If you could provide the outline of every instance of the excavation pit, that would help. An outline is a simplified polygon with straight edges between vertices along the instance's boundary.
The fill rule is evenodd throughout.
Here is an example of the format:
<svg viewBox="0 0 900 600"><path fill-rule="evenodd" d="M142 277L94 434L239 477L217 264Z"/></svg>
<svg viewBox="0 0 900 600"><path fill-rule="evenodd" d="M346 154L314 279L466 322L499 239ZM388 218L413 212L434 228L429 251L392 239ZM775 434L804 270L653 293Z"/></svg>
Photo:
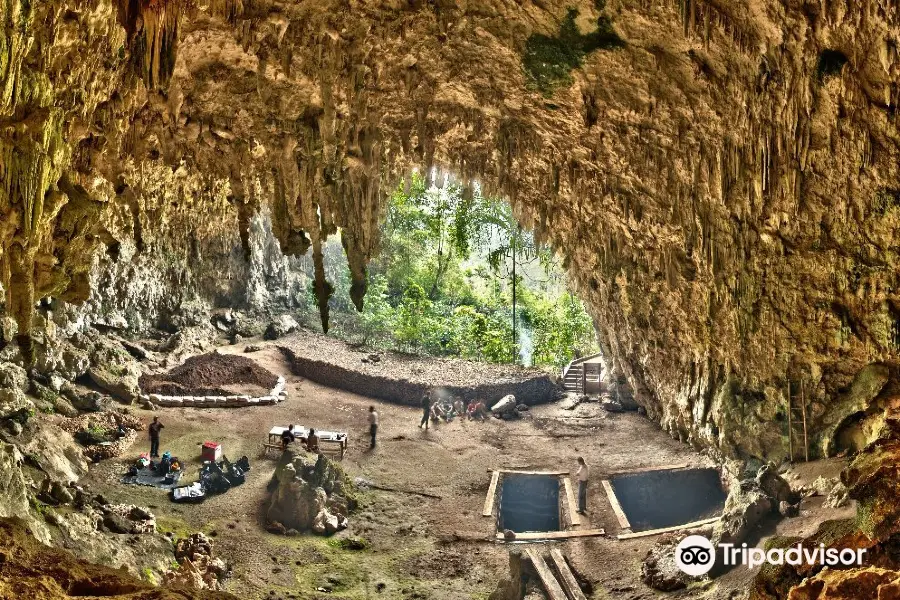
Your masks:
<svg viewBox="0 0 900 600"><path fill-rule="evenodd" d="M498 527L499 531L510 530L517 533L530 532L547 532L560 530L560 482L558 476L506 474L503 479L498 509Z"/></svg>
<svg viewBox="0 0 900 600"><path fill-rule="evenodd" d="M726 494L722 487L719 471L713 468L696 469L666 469L631 473L612 476L607 487L611 502L623 511L626 522L619 523L635 532L645 532L699 522L719 516L724 506Z"/></svg>

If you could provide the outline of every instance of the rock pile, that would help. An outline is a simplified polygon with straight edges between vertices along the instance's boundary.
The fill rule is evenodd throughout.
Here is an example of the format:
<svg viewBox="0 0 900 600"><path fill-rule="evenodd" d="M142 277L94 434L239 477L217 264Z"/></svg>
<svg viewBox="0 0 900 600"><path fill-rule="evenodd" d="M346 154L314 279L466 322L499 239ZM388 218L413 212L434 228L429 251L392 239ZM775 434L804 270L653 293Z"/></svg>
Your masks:
<svg viewBox="0 0 900 600"><path fill-rule="evenodd" d="M114 411L84 414L65 421L59 426L65 431L71 434L82 444L84 455L89 458L96 461L121 456L132 445L140 431L145 427L138 418L132 415ZM120 431L124 434L119 435Z"/></svg>
<svg viewBox="0 0 900 600"><path fill-rule="evenodd" d="M188 537L179 539L175 544L175 558L179 565L178 569L168 572L165 576L164 580L167 585L184 587L201 590L220 590L223 582L230 574L228 566L222 559L214 557L212 543L203 533L195 533Z"/></svg>
<svg viewBox="0 0 900 600"><path fill-rule="evenodd" d="M133 505L120 504L116 505L107 504L100 506L100 510L103 515L102 522L102 528L112 533L123 534L151 534L156 532L156 525L155 516L146 508Z"/></svg>
<svg viewBox="0 0 900 600"><path fill-rule="evenodd" d="M322 455L309 454L297 449L291 449L282 455L272 481L273 490L266 512L269 531L286 534L310 531L322 535L330 535L347 527L349 514L356 506L352 483L337 463Z"/></svg>

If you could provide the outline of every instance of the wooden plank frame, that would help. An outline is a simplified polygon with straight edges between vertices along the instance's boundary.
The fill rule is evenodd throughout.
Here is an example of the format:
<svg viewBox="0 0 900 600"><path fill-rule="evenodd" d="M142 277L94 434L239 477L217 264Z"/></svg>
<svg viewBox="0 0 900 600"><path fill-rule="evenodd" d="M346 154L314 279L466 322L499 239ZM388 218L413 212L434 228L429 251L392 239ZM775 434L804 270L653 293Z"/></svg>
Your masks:
<svg viewBox="0 0 900 600"><path fill-rule="evenodd" d="M544 541L561 540L573 538L596 537L605 535L605 529L587 529L589 530L567 531L541 532L534 532L516 533L515 538L509 541L515 542L524 541ZM496 534L497 541L506 541L504 534L501 532Z"/></svg>
<svg viewBox="0 0 900 600"><path fill-rule="evenodd" d="M553 574L542 556L533 548L528 548L525 553L531 561L545 589L550 600L568 600L566 595L557 579Z"/></svg>
<svg viewBox="0 0 900 600"><path fill-rule="evenodd" d="M611 473L608 477L610 478L622 475L653 472L657 471L678 470L693 468L710 468L708 467L694 467L687 463L681 463L677 464L674 464L658 466L642 467L631 469L625 469Z"/></svg>
<svg viewBox="0 0 900 600"><path fill-rule="evenodd" d="M582 525L581 516L577 511L577 506L573 490L572 482L570 477L565 476L561 478L564 485L571 527Z"/></svg>
<svg viewBox="0 0 900 600"><path fill-rule="evenodd" d="M623 509L616 496L610 480L602 480L602 484L606 492L609 501L620 525L624 529L631 529L631 525Z"/></svg>
<svg viewBox="0 0 900 600"><path fill-rule="evenodd" d="M621 534L617 536L617 540L626 540L652 536L683 530L696 528L705 525L713 524L718 521L721 517L716 517L690 523L663 528L633 533Z"/></svg>
<svg viewBox="0 0 900 600"><path fill-rule="evenodd" d="M562 476L569 475L570 471L550 471L528 470L521 470L501 469L496 471L497 472L505 474L528 475L549 476Z"/></svg>
<svg viewBox="0 0 900 600"><path fill-rule="evenodd" d="M493 471L489 487L485 501L482 513L484 517L491 517L493 514L493 509L501 471Z"/></svg>
<svg viewBox="0 0 900 600"><path fill-rule="evenodd" d="M559 575L559 579L569 598L573 600L587 600L572 572L567 563L564 556L559 548L553 548L550 552L551 559L554 564Z"/></svg>

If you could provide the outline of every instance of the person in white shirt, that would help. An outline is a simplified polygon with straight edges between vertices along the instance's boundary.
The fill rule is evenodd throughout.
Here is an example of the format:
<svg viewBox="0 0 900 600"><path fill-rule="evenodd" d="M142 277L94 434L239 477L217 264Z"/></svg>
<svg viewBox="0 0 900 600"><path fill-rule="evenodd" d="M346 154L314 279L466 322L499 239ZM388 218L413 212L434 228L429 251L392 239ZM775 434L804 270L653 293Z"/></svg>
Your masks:
<svg viewBox="0 0 900 600"><path fill-rule="evenodd" d="M376 446L376 440L377 432L379 421L379 416L374 406L369 406L369 414L370 434L371 438L370 445L370 449L374 449Z"/></svg>
<svg viewBox="0 0 900 600"><path fill-rule="evenodd" d="M583 457L578 457L578 468L575 475L578 482L578 503L579 507L577 512L585 515L586 511L587 489L588 483L589 470Z"/></svg>

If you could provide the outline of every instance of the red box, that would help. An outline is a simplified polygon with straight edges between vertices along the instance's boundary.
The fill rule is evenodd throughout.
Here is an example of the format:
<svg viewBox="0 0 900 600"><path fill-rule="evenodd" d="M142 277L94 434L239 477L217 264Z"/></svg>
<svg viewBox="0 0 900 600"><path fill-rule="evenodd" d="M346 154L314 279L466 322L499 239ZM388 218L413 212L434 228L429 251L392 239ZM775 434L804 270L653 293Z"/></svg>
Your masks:
<svg viewBox="0 0 900 600"><path fill-rule="evenodd" d="M221 444L215 442L207 441L202 444L201 458L205 461L210 461L214 462L220 460L222 456L222 448Z"/></svg>

